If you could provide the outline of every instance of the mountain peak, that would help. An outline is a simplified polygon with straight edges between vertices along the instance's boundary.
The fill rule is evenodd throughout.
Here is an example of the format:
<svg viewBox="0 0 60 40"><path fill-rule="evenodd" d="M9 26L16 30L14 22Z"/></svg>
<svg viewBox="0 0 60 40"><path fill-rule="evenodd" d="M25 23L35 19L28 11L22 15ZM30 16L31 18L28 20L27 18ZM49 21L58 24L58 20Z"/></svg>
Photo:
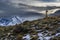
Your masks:
<svg viewBox="0 0 60 40"><path fill-rule="evenodd" d="M5 26L14 25L24 22L21 20L23 19L18 16L14 16L10 18L0 18L0 26Z"/></svg>

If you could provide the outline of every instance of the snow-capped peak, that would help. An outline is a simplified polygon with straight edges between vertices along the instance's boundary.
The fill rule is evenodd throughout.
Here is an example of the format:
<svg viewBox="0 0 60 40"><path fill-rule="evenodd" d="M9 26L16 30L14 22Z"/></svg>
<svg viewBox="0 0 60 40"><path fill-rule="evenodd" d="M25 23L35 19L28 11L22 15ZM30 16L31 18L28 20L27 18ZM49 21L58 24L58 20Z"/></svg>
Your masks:
<svg viewBox="0 0 60 40"><path fill-rule="evenodd" d="M21 17L17 16L14 16L10 18L0 18L0 26L6 26L19 24L23 22Z"/></svg>

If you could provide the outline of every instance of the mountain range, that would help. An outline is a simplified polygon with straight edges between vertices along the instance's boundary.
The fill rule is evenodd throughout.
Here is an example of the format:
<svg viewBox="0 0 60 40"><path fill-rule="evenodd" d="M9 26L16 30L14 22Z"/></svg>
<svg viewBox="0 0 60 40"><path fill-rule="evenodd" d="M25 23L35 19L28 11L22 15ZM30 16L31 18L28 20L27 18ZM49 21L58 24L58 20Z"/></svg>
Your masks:
<svg viewBox="0 0 60 40"><path fill-rule="evenodd" d="M6 26L18 24L24 22L21 20L23 19L17 16L12 16L14 17L6 18L0 18L0 26Z"/></svg>
<svg viewBox="0 0 60 40"><path fill-rule="evenodd" d="M9 17L0 17L0 26L11 26L22 23L25 21L30 21L35 20L41 18L38 16L32 16L30 17L31 16L27 17L23 18L25 17L16 16L13 16Z"/></svg>
<svg viewBox="0 0 60 40"><path fill-rule="evenodd" d="M44 17L44 14L40 13L41 14L34 12L28 12L24 15L22 16L24 17L17 16L13 16L5 18L6 17L0 17L0 26L8 26L13 25L11 26L22 23L25 21L30 21L40 19ZM52 16L56 16L60 15L60 10L59 10L54 13L49 15ZM29 14L28 15L28 13L29 13ZM27 16L26 17L26 15L27 15Z"/></svg>

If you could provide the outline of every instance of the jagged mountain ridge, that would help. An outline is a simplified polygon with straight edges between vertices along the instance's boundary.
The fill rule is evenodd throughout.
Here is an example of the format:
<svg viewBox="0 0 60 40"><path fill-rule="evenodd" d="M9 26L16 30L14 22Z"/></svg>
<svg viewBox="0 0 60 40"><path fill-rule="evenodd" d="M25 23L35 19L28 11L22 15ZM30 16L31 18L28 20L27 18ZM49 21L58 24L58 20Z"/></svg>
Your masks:
<svg viewBox="0 0 60 40"><path fill-rule="evenodd" d="M10 18L0 18L0 26L5 26L18 24L24 22L21 20L23 19L18 16L14 16Z"/></svg>
<svg viewBox="0 0 60 40"><path fill-rule="evenodd" d="M27 17L15 16L12 16L8 17L0 17L0 26L13 26L14 25L23 23L25 21L30 21L40 19L42 17L36 16L31 16Z"/></svg>

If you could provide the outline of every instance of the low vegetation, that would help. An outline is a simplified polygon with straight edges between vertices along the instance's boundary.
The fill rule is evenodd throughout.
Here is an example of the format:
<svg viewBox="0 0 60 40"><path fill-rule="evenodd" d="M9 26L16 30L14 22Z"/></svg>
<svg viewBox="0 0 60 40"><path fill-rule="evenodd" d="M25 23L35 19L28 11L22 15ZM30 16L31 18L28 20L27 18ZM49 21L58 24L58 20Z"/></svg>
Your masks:
<svg viewBox="0 0 60 40"><path fill-rule="evenodd" d="M22 36L28 33L32 35L32 34L36 34L35 35L40 31L37 30L42 30L42 32L47 33L44 31L48 30L49 31L51 35L55 35L55 34L60 32L60 17L58 16L54 17L56 16L53 17L50 17L36 20L32 21L26 21L22 23L17 25L17 24L14 26L10 26L4 27L6 26L0 26L0 39L4 37L10 37L12 35L14 37L10 40L14 39L15 40L15 39L18 40L23 40L20 38L24 37ZM60 36L58 37L51 38L51 40L60 40ZM30 40L37 40L37 36L36 37L32 37L32 39ZM48 35L49 35L49 34L48 33Z"/></svg>

